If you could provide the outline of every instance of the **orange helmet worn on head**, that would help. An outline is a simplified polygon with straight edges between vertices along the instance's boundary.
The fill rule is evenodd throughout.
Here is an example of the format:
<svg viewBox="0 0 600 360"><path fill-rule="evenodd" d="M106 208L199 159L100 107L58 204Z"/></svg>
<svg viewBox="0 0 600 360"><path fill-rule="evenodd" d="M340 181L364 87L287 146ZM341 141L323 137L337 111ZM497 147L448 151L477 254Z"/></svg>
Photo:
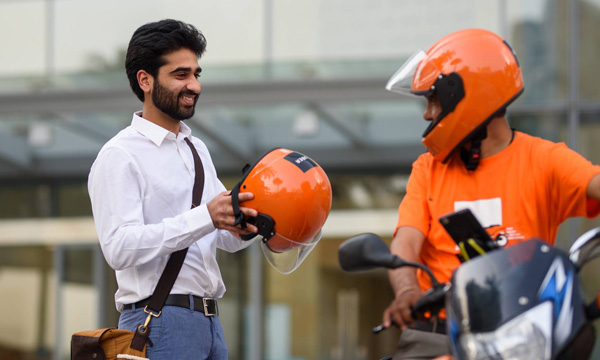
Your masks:
<svg viewBox="0 0 600 360"><path fill-rule="evenodd" d="M513 50L502 38L490 31L481 29L465 29L449 34L438 41L425 52L421 50L417 52L406 62L387 83L386 89L394 92L426 96L437 95L441 108L441 113L429 126L423 134L423 142L427 149L436 159L445 163L464 144L469 141L481 141L485 136L485 129L490 120L499 114L523 92L523 81L520 66Z"/></svg>
<svg viewBox="0 0 600 360"><path fill-rule="evenodd" d="M232 201L236 215L236 224L241 224L244 228L246 221L258 227L258 235L262 236L261 247L269 262L280 272L289 273L296 269L320 239L322 228L329 214L332 200L331 185L325 172L314 160L298 152L281 148L277 148L266 153L251 167L247 166L244 170L244 177L232 190ZM242 204L246 207L256 209L259 213L258 217L246 219L239 209ZM255 195L252 200L238 204L238 196L239 192L250 192ZM242 239L252 238L257 234L253 234Z"/></svg>

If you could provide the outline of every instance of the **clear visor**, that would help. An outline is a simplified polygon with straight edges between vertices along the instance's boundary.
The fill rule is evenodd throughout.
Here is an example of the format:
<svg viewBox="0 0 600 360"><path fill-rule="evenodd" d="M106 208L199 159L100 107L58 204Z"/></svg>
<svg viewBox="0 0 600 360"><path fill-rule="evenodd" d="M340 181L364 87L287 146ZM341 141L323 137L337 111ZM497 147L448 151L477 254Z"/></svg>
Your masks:
<svg viewBox="0 0 600 360"><path fill-rule="evenodd" d="M311 240L304 243L300 243L286 238L278 234L265 242L262 237L259 239L263 253L270 264L278 271L283 274L288 274L296 270L320 240L322 235L320 230ZM276 248L281 250L276 251L272 250Z"/></svg>
<svg viewBox="0 0 600 360"><path fill-rule="evenodd" d="M424 50L419 50L411 56L408 59L392 77L388 81L385 88L389 91L407 95L416 95L411 89L414 76L417 70L419 64L426 54Z"/></svg>

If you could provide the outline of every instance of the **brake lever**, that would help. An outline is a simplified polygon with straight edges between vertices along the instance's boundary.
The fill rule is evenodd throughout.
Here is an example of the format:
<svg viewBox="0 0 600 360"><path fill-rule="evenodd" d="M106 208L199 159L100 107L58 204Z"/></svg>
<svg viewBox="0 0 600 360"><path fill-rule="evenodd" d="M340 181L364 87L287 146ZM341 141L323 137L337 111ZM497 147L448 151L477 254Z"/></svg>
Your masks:
<svg viewBox="0 0 600 360"><path fill-rule="evenodd" d="M379 325L372 328L372 332L375 334L377 334L387 329L384 325L383 323L379 324ZM397 324L395 323L393 319L392 318L391 325L392 326L396 326L397 328Z"/></svg>

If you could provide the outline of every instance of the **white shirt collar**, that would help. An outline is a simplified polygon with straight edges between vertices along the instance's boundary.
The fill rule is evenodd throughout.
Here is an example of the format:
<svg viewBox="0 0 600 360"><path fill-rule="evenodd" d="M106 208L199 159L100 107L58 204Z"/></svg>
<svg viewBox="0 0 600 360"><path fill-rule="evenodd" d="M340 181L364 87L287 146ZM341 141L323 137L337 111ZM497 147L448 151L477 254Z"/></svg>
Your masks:
<svg viewBox="0 0 600 360"><path fill-rule="evenodd" d="M133 113L133 116L131 126L158 146L160 146L165 139L182 141L184 137L191 137L191 128L181 121L179 134L176 137L175 134L160 126L148 120L141 117L142 113L141 111Z"/></svg>

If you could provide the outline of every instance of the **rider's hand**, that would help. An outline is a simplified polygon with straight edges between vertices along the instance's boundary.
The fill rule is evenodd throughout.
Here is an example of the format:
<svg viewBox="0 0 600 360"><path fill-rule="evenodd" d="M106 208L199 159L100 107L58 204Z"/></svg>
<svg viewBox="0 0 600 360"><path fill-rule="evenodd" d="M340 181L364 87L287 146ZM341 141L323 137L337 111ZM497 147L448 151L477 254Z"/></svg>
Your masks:
<svg viewBox="0 0 600 360"><path fill-rule="evenodd" d="M411 309L418 299L422 298L422 293L418 286L414 286L409 286L402 288L396 292L395 298L384 312L383 319L383 323L386 328L390 327L392 323L392 319L403 331L410 325L414 325L414 320L411 313Z"/></svg>

